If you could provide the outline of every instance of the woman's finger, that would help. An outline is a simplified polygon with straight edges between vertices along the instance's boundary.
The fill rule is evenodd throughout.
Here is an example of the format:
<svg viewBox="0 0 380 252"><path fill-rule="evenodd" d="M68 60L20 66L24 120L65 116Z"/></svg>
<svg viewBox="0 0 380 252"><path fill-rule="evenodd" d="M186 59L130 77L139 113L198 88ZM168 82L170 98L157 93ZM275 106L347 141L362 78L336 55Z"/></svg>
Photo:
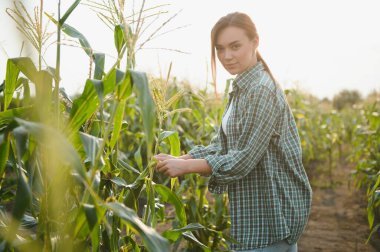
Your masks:
<svg viewBox="0 0 380 252"><path fill-rule="evenodd" d="M167 162L163 161L160 161L156 166L156 170L160 172L162 172L163 166L164 168Z"/></svg>
<svg viewBox="0 0 380 252"><path fill-rule="evenodd" d="M171 155L161 153L161 154L156 155L153 157L160 161L171 159L175 159L175 157Z"/></svg>
<svg viewBox="0 0 380 252"><path fill-rule="evenodd" d="M167 154L157 154L159 155L155 155L154 158L160 161L162 161L166 159Z"/></svg>
<svg viewBox="0 0 380 252"><path fill-rule="evenodd" d="M176 176L172 176L172 175L169 170L168 168L167 170L163 172L166 176L174 178L172 177L174 177Z"/></svg>

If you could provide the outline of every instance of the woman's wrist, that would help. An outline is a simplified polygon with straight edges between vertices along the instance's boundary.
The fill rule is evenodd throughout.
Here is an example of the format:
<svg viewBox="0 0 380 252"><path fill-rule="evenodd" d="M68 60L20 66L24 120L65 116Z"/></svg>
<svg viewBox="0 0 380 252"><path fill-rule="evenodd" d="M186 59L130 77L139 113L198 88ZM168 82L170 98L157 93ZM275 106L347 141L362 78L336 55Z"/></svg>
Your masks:
<svg viewBox="0 0 380 252"><path fill-rule="evenodd" d="M211 174L212 172L212 170L208 163L205 159L189 159L185 162L187 162L187 173L197 173L206 176Z"/></svg>

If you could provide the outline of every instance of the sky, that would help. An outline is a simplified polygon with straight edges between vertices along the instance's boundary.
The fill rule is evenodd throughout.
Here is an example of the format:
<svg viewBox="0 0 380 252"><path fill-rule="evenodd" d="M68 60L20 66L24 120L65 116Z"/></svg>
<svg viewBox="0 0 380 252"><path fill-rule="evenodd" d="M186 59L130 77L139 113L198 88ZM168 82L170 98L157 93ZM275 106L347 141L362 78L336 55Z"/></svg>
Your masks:
<svg viewBox="0 0 380 252"><path fill-rule="evenodd" d="M236 0L191 0L164 0L158 4L169 3L159 9L168 11L145 32L146 36L171 16L178 13L176 17L164 27L162 31L171 31L147 43L146 48L137 52L136 61L136 70L147 72L154 75L166 76L170 64L172 63L171 76L190 82L193 86L203 88L211 81L210 60L210 30L219 18L231 12L238 11L247 13L255 23L260 37L260 44L258 49L266 61L275 77L283 88L297 88L322 98L326 97L331 98L343 89L357 90L365 95L374 90L380 91L380 16L378 12L380 5L378 0ZM80 5L68 19L67 23L83 33L95 51L106 53L106 66L110 66L114 63L116 55L113 42L113 34L87 5ZM89 60L85 53L72 42L66 40L62 48L62 85L70 95L81 92L88 74ZM12 0L0 0L0 81L5 78L6 60L10 57L20 56L21 40L13 22L5 12L5 8L12 5ZM218 90L223 91L226 79L232 77L218 64L217 73ZM55 46L53 42L47 50L45 56L46 63L55 66ZM51 14L56 13L57 0L47 0L45 4L45 11ZM62 7L64 12L74 0L63 0ZM39 1L25 1L29 10ZM146 7L158 5L157 1L147 0ZM23 51L23 55L30 56L33 49ZM126 0L127 7L132 5L132 1ZM140 1L135 0L135 8L139 6Z"/></svg>

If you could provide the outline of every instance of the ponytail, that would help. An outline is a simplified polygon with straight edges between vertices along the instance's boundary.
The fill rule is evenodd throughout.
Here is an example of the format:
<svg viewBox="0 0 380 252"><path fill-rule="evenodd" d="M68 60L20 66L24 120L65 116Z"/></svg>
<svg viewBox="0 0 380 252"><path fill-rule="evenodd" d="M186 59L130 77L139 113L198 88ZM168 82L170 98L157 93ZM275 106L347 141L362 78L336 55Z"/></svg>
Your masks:
<svg viewBox="0 0 380 252"><path fill-rule="evenodd" d="M256 52L257 60L258 61L262 62L263 65L265 70L267 71L274 83L275 83L276 87L280 87L278 83L274 77L266 62L264 60L259 52L259 51Z"/></svg>

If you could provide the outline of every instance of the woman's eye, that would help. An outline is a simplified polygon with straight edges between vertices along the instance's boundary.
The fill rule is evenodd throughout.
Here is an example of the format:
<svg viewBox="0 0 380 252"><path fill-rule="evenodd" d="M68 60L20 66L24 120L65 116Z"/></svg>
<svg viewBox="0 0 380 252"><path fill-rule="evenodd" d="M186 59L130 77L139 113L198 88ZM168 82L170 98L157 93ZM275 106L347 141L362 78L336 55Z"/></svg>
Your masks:
<svg viewBox="0 0 380 252"><path fill-rule="evenodd" d="M232 48L234 50L236 50L240 48L240 45L238 44L236 45L232 45L231 49Z"/></svg>

